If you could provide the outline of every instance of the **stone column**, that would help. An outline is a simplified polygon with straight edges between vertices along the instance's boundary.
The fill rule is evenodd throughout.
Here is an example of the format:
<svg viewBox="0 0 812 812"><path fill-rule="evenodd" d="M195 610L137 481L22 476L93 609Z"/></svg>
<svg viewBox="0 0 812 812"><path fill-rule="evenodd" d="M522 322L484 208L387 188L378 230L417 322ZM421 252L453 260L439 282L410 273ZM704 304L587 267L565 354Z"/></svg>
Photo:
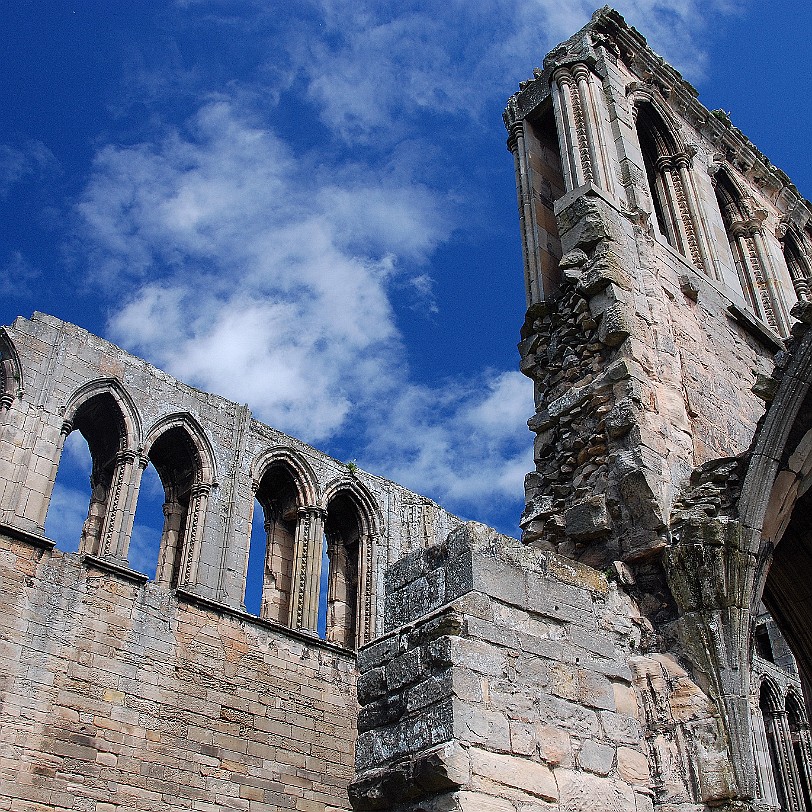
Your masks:
<svg viewBox="0 0 812 812"><path fill-rule="evenodd" d="M519 211L525 269L526 302L528 306L544 299L538 244L533 207L533 195L531 173L524 135L524 121L518 121L511 126L508 146L514 156L515 171L517 180L517 198L519 202Z"/></svg>
<svg viewBox="0 0 812 812"><path fill-rule="evenodd" d="M588 145L578 90L573 77L568 69L562 68L553 74L553 84L554 110L559 131L559 140L562 162L565 155L569 157L562 167L568 192L593 180L593 176Z"/></svg>
<svg viewBox="0 0 812 812"><path fill-rule="evenodd" d="M104 557L126 562L129 535L124 532L132 523L128 510L132 502L132 488L136 488L141 476L140 456L131 450L122 450L116 455L113 472L106 501L106 507L98 553Z"/></svg>
<svg viewBox="0 0 812 812"><path fill-rule="evenodd" d="M351 571L352 567L346 546L339 535L327 534L327 555L329 564L327 594L326 640L344 646L349 646L353 644L357 628L350 613L356 610L358 594L352 595Z"/></svg>
<svg viewBox="0 0 812 812"><path fill-rule="evenodd" d="M755 248L756 255L760 266L762 270L766 294L770 302L774 322L773 326L782 336L787 333L788 316L783 305L783 301L776 288L776 272L764 241L763 227L756 220L751 226L751 233Z"/></svg>
<svg viewBox="0 0 812 812"><path fill-rule="evenodd" d="M786 808L783 812L806 812L806 808L801 790L800 780L792 748L791 734L786 711L782 709L778 710L770 709L767 714L770 733L779 774L776 779L783 791Z"/></svg>
<svg viewBox="0 0 812 812"><path fill-rule="evenodd" d="M174 572L177 562L178 549L181 543L181 537L184 516L186 512L184 508L174 497L168 498L163 506L164 522L161 536L158 563L156 569L156 582L163 585L168 586L172 584Z"/></svg>
<svg viewBox="0 0 812 812"><path fill-rule="evenodd" d="M748 243L746 226L741 221L731 224L731 231L735 239L739 254L739 261L738 265L740 276L740 280L745 298L758 317L762 316L763 304L757 284L757 278L750 266L750 247Z"/></svg>
<svg viewBox="0 0 812 812"><path fill-rule="evenodd" d="M181 565L178 577L178 585L187 589L195 586L200 556L200 549L211 484L197 481L191 488L184 535L181 553Z"/></svg>
<svg viewBox="0 0 812 812"><path fill-rule="evenodd" d="M135 463L132 467L124 505L122 521L120 531L123 544L122 556L127 558L133 529L140 489L140 484L143 473L149 463L149 458L140 453L135 453Z"/></svg>
<svg viewBox="0 0 812 812"><path fill-rule="evenodd" d="M757 704L756 707L751 707L751 718L752 724L757 784L759 791L759 798L768 806L778 809L780 804L775 784L769 750L769 744L765 727L763 715Z"/></svg>
<svg viewBox="0 0 812 812"><path fill-rule="evenodd" d="M798 741L798 769L802 783L806 786L809 792L812 793L812 738L810 735L810 730L808 724L804 724L799 726L797 733Z"/></svg>
<svg viewBox="0 0 812 812"><path fill-rule="evenodd" d="M290 628L316 632L318 622L319 592L321 576L323 525L325 514L323 509L313 506L300 508L297 512L298 518L295 535L289 624Z"/></svg>
<svg viewBox="0 0 812 812"><path fill-rule="evenodd" d="M692 251L695 263L700 271L707 275L719 279L710 251L703 222L703 216L697 204L697 192L689 169L691 160L687 154L682 153L675 157L675 163L684 193L694 240Z"/></svg>
<svg viewBox="0 0 812 812"><path fill-rule="evenodd" d="M373 639L375 631L375 594L373 560L375 545L375 536L365 534L359 539L358 581L356 617L356 647L360 647Z"/></svg>

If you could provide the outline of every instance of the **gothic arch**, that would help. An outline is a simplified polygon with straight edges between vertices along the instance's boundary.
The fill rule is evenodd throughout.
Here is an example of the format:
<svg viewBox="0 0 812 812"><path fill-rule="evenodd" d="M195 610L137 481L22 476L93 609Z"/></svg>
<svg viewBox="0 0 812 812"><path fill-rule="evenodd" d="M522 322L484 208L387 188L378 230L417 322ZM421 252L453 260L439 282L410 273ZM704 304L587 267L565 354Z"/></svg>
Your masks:
<svg viewBox="0 0 812 812"><path fill-rule="evenodd" d="M653 210L659 231L670 246L680 253L700 271L706 274L715 273L702 223L697 193L691 174L693 151L684 141L679 132L679 128L665 106L661 104L654 94L638 87L632 96L635 125Z"/></svg>
<svg viewBox="0 0 812 812"><path fill-rule="evenodd" d="M716 199L744 298L752 312L779 334L786 334L786 321L784 313L784 303L779 294L773 268L765 245L763 224L764 212L760 212L726 167L716 165L713 181Z"/></svg>
<svg viewBox="0 0 812 812"><path fill-rule="evenodd" d="M318 569L320 565L321 519L318 507L318 484L310 466L302 456L290 448L277 447L261 452L251 466L252 484L257 502L263 513L265 538L261 591L260 616L296 628L314 628L318 604ZM310 608L314 591L316 604L311 615ZM310 540L315 534L316 544ZM246 574L248 570L248 560L246 556Z"/></svg>
<svg viewBox="0 0 812 812"><path fill-rule="evenodd" d="M354 477L342 476L331 480L325 487L321 502L322 507L326 510L335 496L342 492L347 492L355 502L359 510L359 517L363 523L362 531L369 534L379 534L382 530L382 522L380 512L376 502L367 488Z"/></svg>
<svg viewBox="0 0 812 812"><path fill-rule="evenodd" d="M807 575L812 569L812 404L812 330L807 330L797 343L779 382L773 399L756 435L738 503L739 519L743 526L746 543L754 560L754 571L749 583L751 613L762 599L784 635L797 661L806 698L809 703L812 681L812 586Z"/></svg>
<svg viewBox="0 0 812 812"><path fill-rule="evenodd" d="M190 413L176 413L160 418L152 427L145 438L142 451L143 455L148 456L155 442L168 431L174 429L182 429L188 437L199 456L200 466L200 481L210 486L217 485L215 461L215 456L210 441L197 421Z"/></svg>
<svg viewBox="0 0 812 812"><path fill-rule="evenodd" d="M129 530L130 506L133 495L136 455L141 435L141 423L133 400L117 379L105 378L86 382L73 393L61 411L64 418L58 454L60 458L64 441L72 431L78 430L87 441L92 461L90 484L91 489L87 518L83 526L78 549L85 554L116 558L121 558L126 547Z"/></svg>
<svg viewBox="0 0 812 812"><path fill-rule="evenodd" d="M214 455L207 437L195 419L189 413L176 413L162 418L155 423L148 434L141 455L142 468L152 461L159 476L165 493L164 518L156 570L156 582L169 586L191 587L196 581L204 523L210 490L216 484Z"/></svg>
<svg viewBox="0 0 812 812"><path fill-rule="evenodd" d="M371 639L374 632L375 608L374 558L376 542L380 529L380 518L376 504L368 490L354 478L340 477L327 484L323 499L328 561L326 639L348 648L358 647Z"/></svg>
<svg viewBox="0 0 812 812"><path fill-rule="evenodd" d="M286 447L278 446L259 453L255 458L250 469L250 474L253 482L258 485L269 468L278 465L285 467L290 473L296 486L300 506L318 505L319 501L319 489L316 477L311 467L304 457L294 450Z"/></svg>
<svg viewBox="0 0 812 812"><path fill-rule="evenodd" d="M784 259L798 299L808 300L811 292L810 287L812 275L812 267L810 267L809 238L806 231L801 232L789 225L785 230L779 230L779 237L782 243Z"/></svg>
<svg viewBox="0 0 812 812"><path fill-rule="evenodd" d="M107 395L113 399L117 405L120 412L122 423L121 450L130 449L137 449L140 445L142 434L142 427L137 408L131 396L118 380L114 378L101 378L86 383L79 387L71 396L61 410L66 425L67 433L72 430L76 416L84 405L93 398L100 395Z"/></svg>

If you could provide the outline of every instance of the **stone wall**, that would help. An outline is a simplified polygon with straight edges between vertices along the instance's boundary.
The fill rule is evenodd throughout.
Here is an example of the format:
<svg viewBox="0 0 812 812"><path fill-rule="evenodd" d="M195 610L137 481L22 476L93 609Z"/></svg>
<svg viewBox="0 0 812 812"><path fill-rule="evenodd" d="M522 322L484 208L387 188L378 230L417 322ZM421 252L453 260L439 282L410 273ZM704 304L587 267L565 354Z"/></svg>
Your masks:
<svg viewBox="0 0 812 812"><path fill-rule="evenodd" d="M359 574L358 638L369 639L382 629L382 601L378 600L384 569L408 551L442 539L459 521L432 501L390 481L341 462L253 418L248 407L190 387L140 359L74 325L38 312L30 320L20 317L9 327L0 329L0 352L6 389L0 409L0 524L41 536L65 439L72 431L81 431L92 443L94 430L100 434L99 447L111 444L102 431L118 433L110 461L99 452L99 467L108 466L111 480L97 506L90 511L89 522L102 523L101 534L80 540L80 552L106 558L125 568L142 470L157 458L153 451L164 439L163 456L195 460L194 483L189 492L185 538L174 543L182 549L171 552L165 540L159 561L177 558L159 569L158 579L239 611L243 605L254 499L268 470L282 471L294 493L285 513L296 547L277 557L292 563L288 581L292 586L285 614L291 626L315 631L323 532L337 498L351 504L356 517L357 570Z"/></svg>
<svg viewBox="0 0 812 812"><path fill-rule="evenodd" d="M85 810L89 812L133 812L137 810L237 810L263 812L287 809L309 812L348 809L346 787L352 775L356 708L354 655L339 648L240 613L189 600L159 586L80 562L79 556L51 550L45 541L0 535L0 809L28 812L47 810Z"/></svg>
<svg viewBox="0 0 812 812"><path fill-rule="evenodd" d="M651 629L624 591L597 571L550 553L528 548L478 525L465 525L440 545L407 556L387 572L386 618L389 632L359 652L357 774L349 793L356 809L485 810L492 812L566 812L650 810L678 808L683 812L723 804L733 795L732 771L725 752L724 734L713 704L670 655L643 655L641 645Z"/></svg>

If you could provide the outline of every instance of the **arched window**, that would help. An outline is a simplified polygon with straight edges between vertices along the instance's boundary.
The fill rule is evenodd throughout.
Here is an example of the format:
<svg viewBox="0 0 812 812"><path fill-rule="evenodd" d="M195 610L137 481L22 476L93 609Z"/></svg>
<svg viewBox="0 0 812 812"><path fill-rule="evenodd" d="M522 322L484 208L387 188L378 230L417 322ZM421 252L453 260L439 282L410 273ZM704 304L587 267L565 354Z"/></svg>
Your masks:
<svg viewBox="0 0 812 812"><path fill-rule="evenodd" d="M160 540L155 577L156 582L171 587L193 585L196 577L200 543L208 498L213 479L212 457L202 432L194 421L186 415L175 415L164 419L152 429L145 445L142 465L153 464L163 488L163 523Z"/></svg>
<svg viewBox="0 0 812 812"><path fill-rule="evenodd" d="M109 391L102 391L81 402L63 428L66 439L75 431L85 439L90 458L90 498L86 516L78 541L78 551L94 555L116 555L119 550L115 517L115 499L121 497L113 485L123 477L128 440L124 416L118 401ZM58 475L46 522L47 532L59 537L60 511L70 512L82 485L76 481L68 482ZM81 461L84 445L71 440L68 444L64 465L66 471L72 461ZM57 539L62 548L76 549L71 539ZM76 466L77 473L84 470L80 462Z"/></svg>
<svg viewBox="0 0 812 812"><path fill-rule="evenodd" d="M348 648L354 648L368 641L373 633L374 613L372 564L375 524L371 500L358 486L337 488L328 499L325 523L326 554L328 566L326 582L325 635L327 640Z"/></svg>
<svg viewBox="0 0 812 812"><path fill-rule="evenodd" d="M635 124L654 213L659 231L670 245L689 260L696 268L704 273L709 273L713 267L703 234L696 202L696 196L690 174L691 153L679 144L671 131L650 101L640 100L635 107Z"/></svg>
<svg viewBox="0 0 812 812"><path fill-rule="evenodd" d="M802 249L803 241L798 239L791 230L786 230L782 241L784 258L798 299L807 300L810 296L810 263L806 252Z"/></svg>
<svg viewBox="0 0 812 812"><path fill-rule="evenodd" d="M754 212L752 203L743 196L726 171L720 170L715 174L714 183L716 197L745 300L755 314L779 334L784 331L783 320L763 240L762 220Z"/></svg>
<svg viewBox="0 0 812 812"><path fill-rule="evenodd" d="M260 587L259 616L284 624L289 625L294 573L294 559L298 510L302 506L299 501L299 494L293 474L286 464L279 463L269 467L260 479L256 492L255 517L257 505L262 511L264 544L255 544L252 538L252 549L248 566L252 586L258 570ZM250 585L246 586L246 603L248 606Z"/></svg>

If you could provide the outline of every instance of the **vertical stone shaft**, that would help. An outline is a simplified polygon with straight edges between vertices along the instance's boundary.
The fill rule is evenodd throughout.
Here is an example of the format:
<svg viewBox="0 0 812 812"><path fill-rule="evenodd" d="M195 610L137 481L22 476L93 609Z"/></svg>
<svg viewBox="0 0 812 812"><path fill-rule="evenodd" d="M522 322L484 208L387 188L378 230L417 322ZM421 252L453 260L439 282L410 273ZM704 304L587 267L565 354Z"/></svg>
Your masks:
<svg viewBox="0 0 812 812"><path fill-rule="evenodd" d="M528 306L545 298L541 276L541 268L533 208L533 196L530 169L524 132L524 122L519 122L511 129L509 145L513 153L517 180L517 191L525 268L526 302Z"/></svg>
<svg viewBox="0 0 812 812"><path fill-rule="evenodd" d="M763 715L759 707L751 709L751 717L753 730L754 752L758 793L759 798L768 805L776 807L780 805L771 763L769 751L769 744L765 727Z"/></svg>
<svg viewBox="0 0 812 812"><path fill-rule="evenodd" d="M324 512L321 508L310 506L301 508L297 512L297 521L294 546L293 579L291 597L289 627L315 632L317 628L319 603L319 590L321 577L323 522Z"/></svg>
<svg viewBox="0 0 812 812"><path fill-rule="evenodd" d="M800 788L800 780L792 748L791 734L786 710L769 710L769 722L779 774L777 779L784 791L786 808L786 812L806 812L806 808Z"/></svg>

